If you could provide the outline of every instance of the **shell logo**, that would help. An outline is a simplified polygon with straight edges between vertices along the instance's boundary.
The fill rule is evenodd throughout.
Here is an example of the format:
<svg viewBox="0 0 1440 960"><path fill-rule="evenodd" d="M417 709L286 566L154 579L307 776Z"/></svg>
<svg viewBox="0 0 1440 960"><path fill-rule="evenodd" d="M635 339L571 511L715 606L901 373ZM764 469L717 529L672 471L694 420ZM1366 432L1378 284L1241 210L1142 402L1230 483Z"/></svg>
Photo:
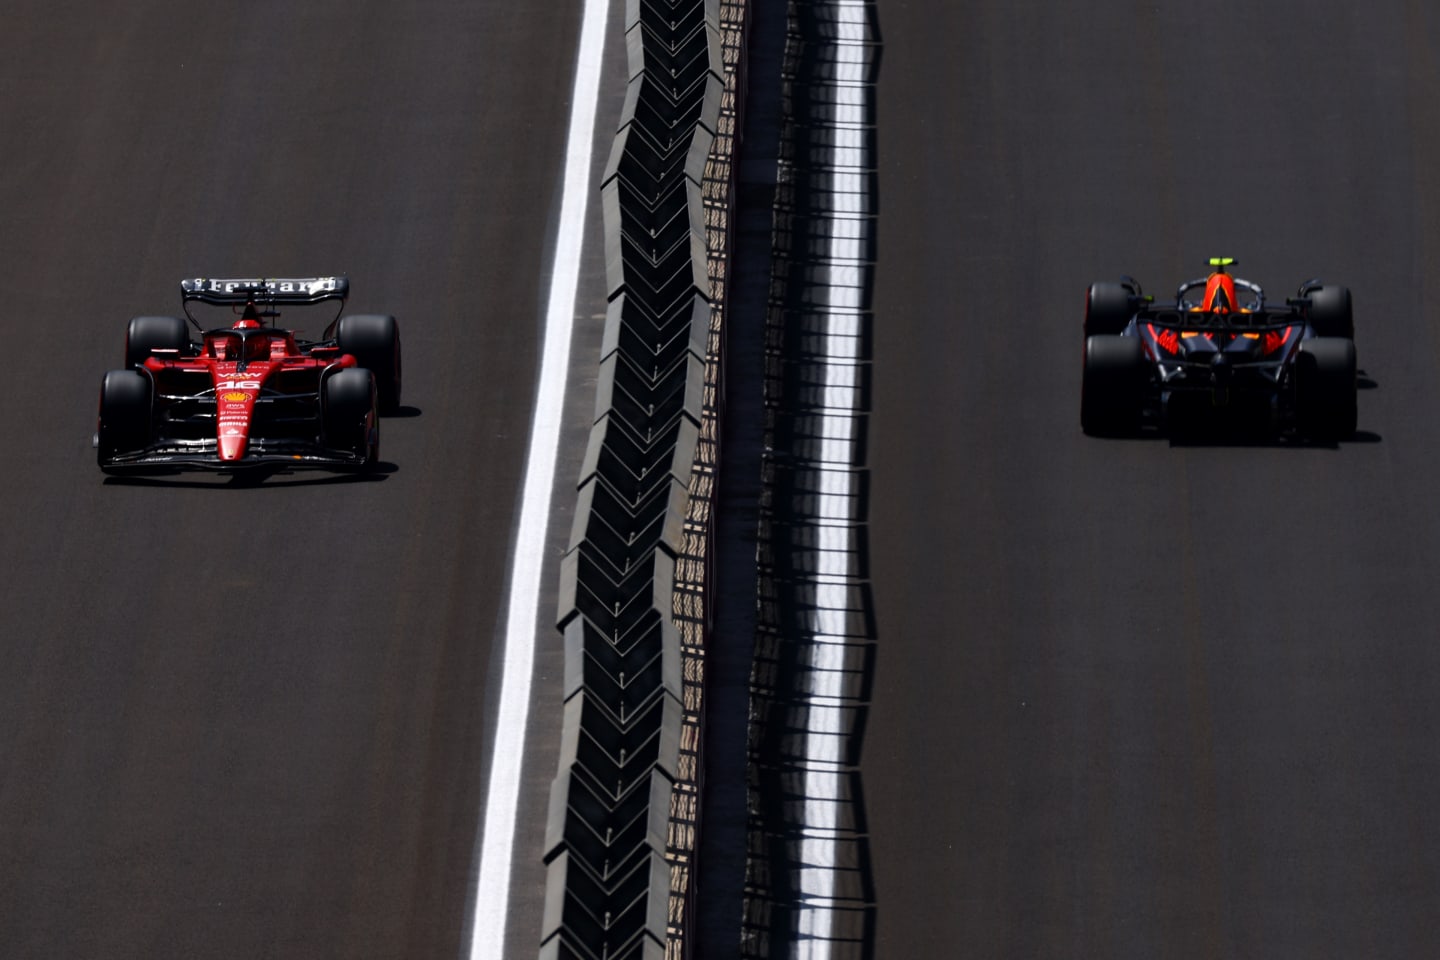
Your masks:
<svg viewBox="0 0 1440 960"><path fill-rule="evenodd" d="M248 399L248 395L240 392L228 392L221 395L221 399L227 402L242 402Z"/></svg>

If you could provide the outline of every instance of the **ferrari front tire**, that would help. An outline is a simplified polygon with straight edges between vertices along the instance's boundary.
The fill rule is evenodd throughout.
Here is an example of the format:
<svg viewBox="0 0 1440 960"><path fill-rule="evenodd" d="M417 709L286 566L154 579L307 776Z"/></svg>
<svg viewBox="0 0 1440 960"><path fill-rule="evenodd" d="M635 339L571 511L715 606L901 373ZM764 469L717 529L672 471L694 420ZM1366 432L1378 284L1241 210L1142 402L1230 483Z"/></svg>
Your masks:
<svg viewBox="0 0 1440 960"><path fill-rule="evenodd" d="M379 453L379 423L375 379L371 371L361 368L347 368L332 374L324 381L322 416L323 442L329 448L355 455L368 464L377 461Z"/></svg>
<svg viewBox="0 0 1440 960"><path fill-rule="evenodd" d="M1097 335L1086 338L1082 383L1081 422L1084 433L1095 436L1124 436L1137 432L1141 426L1148 369L1143 346L1139 338L1113 335Z"/></svg>
<svg viewBox="0 0 1440 960"><path fill-rule="evenodd" d="M351 354L356 358L358 366L370 370L374 376L380 412L389 414L397 411L400 405L402 381L402 364L400 339L396 317L388 315L348 315L340 318L335 331L340 352Z"/></svg>
<svg viewBox="0 0 1440 960"><path fill-rule="evenodd" d="M100 395L97 430L97 460L102 467L117 455L138 452L148 446L151 440L152 418L152 381L143 373L132 369L110 371L103 377Z"/></svg>

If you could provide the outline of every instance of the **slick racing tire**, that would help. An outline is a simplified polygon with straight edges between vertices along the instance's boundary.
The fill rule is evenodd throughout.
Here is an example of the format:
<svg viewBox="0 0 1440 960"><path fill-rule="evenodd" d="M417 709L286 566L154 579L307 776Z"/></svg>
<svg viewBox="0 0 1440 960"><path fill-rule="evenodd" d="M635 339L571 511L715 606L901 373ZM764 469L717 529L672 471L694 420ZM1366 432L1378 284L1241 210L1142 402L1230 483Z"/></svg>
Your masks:
<svg viewBox="0 0 1440 960"><path fill-rule="evenodd" d="M1085 336L1116 335L1122 333L1136 312L1131 293L1123 284L1112 282L1097 282L1088 287L1084 328Z"/></svg>
<svg viewBox="0 0 1440 960"><path fill-rule="evenodd" d="M1304 438L1326 442L1346 439L1355 433L1358 418L1357 395L1357 362L1354 341L1347 338L1324 338L1318 337L1302 342L1296 362L1296 403L1298 428Z"/></svg>
<svg viewBox="0 0 1440 960"><path fill-rule="evenodd" d="M111 371L104 375L101 387L97 431L97 458L101 467L107 466L107 461L117 455L142 451L151 441L152 417L152 380L144 373L132 369Z"/></svg>
<svg viewBox="0 0 1440 960"><path fill-rule="evenodd" d="M130 320L127 332L125 362L129 368L143 364L157 349L177 351L172 357L186 355L190 349L189 329L187 323L181 318L165 316L138 316Z"/></svg>
<svg viewBox="0 0 1440 960"><path fill-rule="evenodd" d="M1351 291L1345 286L1325 285L1312 290L1308 295L1310 302L1307 319L1317 337L1354 339L1354 326Z"/></svg>
<svg viewBox="0 0 1440 960"><path fill-rule="evenodd" d="M1111 335L1097 335L1086 338L1082 385L1081 422L1084 433L1095 436L1121 436L1135 433L1140 429L1149 369L1140 338Z"/></svg>
<svg viewBox="0 0 1440 960"><path fill-rule="evenodd" d="M380 412L388 414L396 412L400 406L402 379L401 343L396 318L389 315L346 315L339 320L336 335L340 351L355 356L359 367L370 370L374 375Z"/></svg>
<svg viewBox="0 0 1440 960"><path fill-rule="evenodd" d="M360 368L349 368L338 371L325 379L323 389L322 424L325 447L361 456L366 465L373 464L379 457L379 423L375 382L371 371Z"/></svg>

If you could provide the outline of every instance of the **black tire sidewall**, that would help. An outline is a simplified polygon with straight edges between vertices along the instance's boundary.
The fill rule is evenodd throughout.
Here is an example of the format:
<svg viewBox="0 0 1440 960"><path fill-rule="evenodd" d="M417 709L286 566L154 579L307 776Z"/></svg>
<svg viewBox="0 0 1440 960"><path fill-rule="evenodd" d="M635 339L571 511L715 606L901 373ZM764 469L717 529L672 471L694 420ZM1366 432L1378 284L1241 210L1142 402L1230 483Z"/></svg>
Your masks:
<svg viewBox="0 0 1440 960"><path fill-rule="evenodd" d="M143 364L152 354L155 349L176 350L178 355L185 353L190 346L189 326L182 318L167 316L139 316L131 319L127 328L126 347L126 366L132 368Z"/></svg>
<svg viewBox="0 0 1440 960"><path fill-rule="evenodd" d="M1084 333L1085 337L1117 335L1124 331L1135 313L1135 306L1131 293L1124 285L1114 282L1097 282L1091 284L1087 291Z"/></svg>
<svg viewBox="0 0 1440 960"><path fill-rule="evenodd" d="M1083 432L1096 436L1125 436L1137 432L1141 425L1148 367L1139 338L1114 335L1098 335L1086 338L1082 379L1081 418Z"/></svg>
<svg viewBox="0 0 1440 960"><path fill-rule="evenodd" d="M337 323L336 338L340 351L355 356L358 366L370 370L374 377L379 408L382 412L393 413L400 405L402 385L402 363L400 338L396 318L390 315L355 314L342 317Z"/></svg>
<svg viewBox="0 0 1440 960"><path fill-rule="evenodd" d="M1309 292L1310 303L1307 319L1316 337L1354 339L1353 307L1351 291L1346 287L1335 285L1324 285Z"/></svg>
<svg viewBox="0 0 1440 960"><path fill-rule="evenodd" d="M378 455L378 417L374 416L376 409L376 386L372 370L355 367L338 371L325 379L323 388L322 429L323 443L330 448L364 456L368 461Z"/></svg>
<svg viewBox="0 0 1440 960"><path fill-rule="evenodd" d="M1355 432L1357 417L1357 365L1353 339L1318 337L1304 342L1296 361L1296 406L1299 431L1305 438L1322 441L1332 441L1346 438Z"/></svg>
<svg viewBox="0 0 1440 960"><path fill-rule="evenodd" d="M153 382L143 372L132 370L110 370L102 380L97 428L99 455L102 459L119 454L139 451L150 443L152 430Z"/></svg>

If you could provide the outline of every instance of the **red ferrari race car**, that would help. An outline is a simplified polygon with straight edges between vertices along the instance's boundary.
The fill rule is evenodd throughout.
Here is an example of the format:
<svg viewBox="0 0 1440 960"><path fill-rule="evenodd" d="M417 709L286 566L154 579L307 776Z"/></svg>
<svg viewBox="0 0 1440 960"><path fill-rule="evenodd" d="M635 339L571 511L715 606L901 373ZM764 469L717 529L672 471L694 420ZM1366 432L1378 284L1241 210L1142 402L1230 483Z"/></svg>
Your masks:
<svg viewBox="0 0 1440 960"><path fill-rule="evenodd" d="M98 426L94 440L101 469L107 472L150 472L189 468L233 471L258 467L357 469L376 464L379 450L379 413L397 410L401 393L401 348L397 321L392 315L341 315L350 288L346 276L276 279L189 279L181 281L183 319L171 316L140 316L130 320L125 349L126 369L106 372L100 390ZM314 306L335 303L335 313L317 341L304 340L276 325L282 307ZM220 316L225 308L236 318L228 324L207 330L193 312L198 308Z"/></svg>
<svg viewBox="0 0 1440 960"><path fill-rule="evenodd" d="M1346 287L1308 281L1281 305L1267 301L1260 285L1229 274L1234 258L1211 258L1208 276L1181 284L1172 303L1156 303L1132 278L1092 284L1087 294L1081 408L1081 425L1087 434L1116 436L1136 433L1148 426L1169 434L1216 427L1292 435L1301 440L1331 442L1347 438L1356 432L1358 377L1351 292Z"/></svg>

